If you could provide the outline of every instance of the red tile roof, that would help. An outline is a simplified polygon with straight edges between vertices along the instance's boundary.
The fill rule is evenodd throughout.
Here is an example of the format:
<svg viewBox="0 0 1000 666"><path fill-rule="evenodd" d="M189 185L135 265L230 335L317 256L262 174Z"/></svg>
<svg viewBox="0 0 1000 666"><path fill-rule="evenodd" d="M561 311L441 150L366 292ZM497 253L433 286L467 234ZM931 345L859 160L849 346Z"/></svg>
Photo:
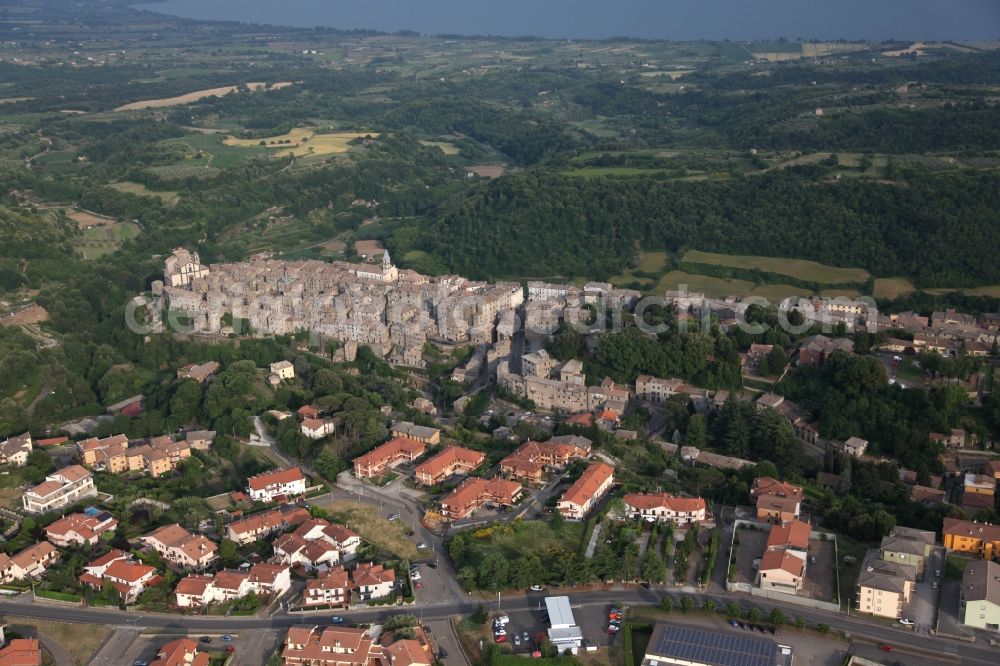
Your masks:
<svg viewBox="0 0 1000 666"><path fill-rule="evenodd" d="M248 487L253 490L263 490L272 485L287 484L306 479L299 467L294 467L268 472L248 478Z"/></svg>
<svg viewBox="0 0 1000 666"><path fill-rule="evenodd" d="M588 465L578 480L563 494L561 501L569 502L581 506L596 495L600 487L607 481L613 477L614 468L604 462Z"/></svg>

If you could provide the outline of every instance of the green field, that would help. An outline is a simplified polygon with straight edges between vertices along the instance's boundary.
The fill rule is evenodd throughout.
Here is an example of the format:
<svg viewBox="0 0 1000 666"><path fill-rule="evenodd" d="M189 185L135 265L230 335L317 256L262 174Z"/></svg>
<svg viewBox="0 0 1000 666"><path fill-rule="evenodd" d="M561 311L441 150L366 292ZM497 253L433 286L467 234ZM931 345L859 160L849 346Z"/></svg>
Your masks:
<svg viewBox="0 0 1000 666"><path fill-rule="evenodd" d="M442 150L443 153L448 156L452 156L460 154L460 149L452 143L441 141L425 141L420 141L421 145L428 147L436 147Z"/></svg>
<svg viewBox="0 0 1000 666"><path fill-rule="evenodd" d="M874 281L874 296L877 298L896 298L913 292L916 290L911 280L901 277L895 278L879 278Z"/></svg>
<svg viewBox="0 0 1000 666"><path fill-rule="evenodd" d="M721 278L688 273L681 271L671 271L661 278L655 288L649 291L661 294L669 290L677 290L680 284L687 285L687 291L703 293L709 298L719 298L727 296L755 296L776 302L790 296L799 295L810 295L809 290L791 285L779 284L758 285L745 280Z"/></svg>
<svg viewBox="0 0 1000 666"><path fill-rule="evenodd" d="M647 278L638 277L635 273L636 271L648 273L658 273L664 269L669 259L669 253L661 251L655 252L640 252L636 267L632 269L627 269L620 275L611 277L610 282L615 285L622 285L637 281L646 284L647 286L653 283Z"/></svg>
<svg viewBox="0 0 1000 666"><path fill-rule="evenodd" d="M84 230L82 240L79 247L79 251L85 259L92 260L114 252L119 249L124 241L137 237L140 232L139 226L133 222L120 222L106 226L97 226Z"/></svg>
<svg viewBox="0 0 1000 666"><path fill-rule="evenodd" d="M176 205L180 199L178 192L172 191L154 191L141 184L127 181L120 182L109 185L116 190L133 194L139 196L158 197L165 205L172 206Z"/></svg>
<svg viewBox="0 0 1000 666"><path fill-rule="evenodd" d="M867 270L857 268L840 268L826 265L811 261L747 255L727 255L691 250L685 254L682 260L686 262L723 266L742 269L754 269L789 276L803 281L827 284L839 284L865 282L871 277Z"/></svg>
<svg viewBox="0 0 1000 666"><path fill-rule="evenodd" d="M575 177L604 177L608 176L619 177L643 176L652 174L663 173L663 169L656 168L636 167L588 167L584 168L576 169L561 172L563 175Z"/></svg>

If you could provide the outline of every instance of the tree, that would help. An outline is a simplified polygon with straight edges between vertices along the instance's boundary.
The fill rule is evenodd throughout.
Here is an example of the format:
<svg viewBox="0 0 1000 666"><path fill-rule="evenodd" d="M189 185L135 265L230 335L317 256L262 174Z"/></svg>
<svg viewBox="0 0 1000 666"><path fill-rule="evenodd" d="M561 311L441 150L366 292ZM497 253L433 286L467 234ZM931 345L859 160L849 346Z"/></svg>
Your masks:
<svg viewBox="0 0 1000 666"><path fill-rule="evenodd" d="M717 602L713 599L707 597L703 603L703 610L709 613L715 613L717 606Z"/></svg>
<svg viewBox="0 0 1000 666"><path fill-rule="evenodd" d="M770 621L773 625L778 626L785 624L786 620L786 616L782 610L778 608L774 608L771 612L769 617Z"/></svg>
<svg viewBox="0 0 1000 666"><path fill-rule="evenodd" d="M707 422L704 416L700 414L695 414L690 417L685 435L685 445L692 446L701 449L707 448L708 442L708 429Z"/></svg>
<svg viewBox="0 0 1000 666"><path fill-rule="evenodd" d="M763 618L763 612L758 608L754 607L750 608L747 614L748 619L752 622L760 622Z"/></svg>
<svg viewBox="0 0 1000 666"><path fill-rule="evenodd" d="M170 401L170 418L173 423L180 425L189 424L196 419L200 406L202 395L201 385L196 380L184 380L179 384Z"/></svg>
<svg viewBox="0 0 1000 666"><path fill-rule="evenodd" d="M801 617L796 617L795 624L796 628L803 629L808 625L805 619Z"/></svg>
<svg viewBox="0 0 1000 666"><path fill-rule="evenodd" d="M817 630L822 634L826 634L830 632L830 627L828 624L824 623L819 623L817 626Z"/></svg>
<svg viewBox="0 0 1000 666"><path fill-rule="evenodd" d="M740 607L737 603L733 602L729 602L725 608L725 612L728 618L732 619L736 619L740 616L742 611Z"/></svg>
<svg viewBox="0 0 1000 666"><path fill-rule="evenodd" d="M489 620L489 614L485 607L482 603L479 603L470 617L470 621L477 625L483 625Z"/></svg>
<svg viewBox="0 0 1000 666"><path fill-rule="evenodd" d="M694 607L694 600L689 596L684 596L681 600L681 608L683 612L687 613L691 611Z"/></svg>
<svg viewBox="0 0 1000 666"><path fill-rule="evenodd" d="M667 612L671 612L673 609L673 599L669 595L665 595L661 600L660 607L663 611Z"/></svg>

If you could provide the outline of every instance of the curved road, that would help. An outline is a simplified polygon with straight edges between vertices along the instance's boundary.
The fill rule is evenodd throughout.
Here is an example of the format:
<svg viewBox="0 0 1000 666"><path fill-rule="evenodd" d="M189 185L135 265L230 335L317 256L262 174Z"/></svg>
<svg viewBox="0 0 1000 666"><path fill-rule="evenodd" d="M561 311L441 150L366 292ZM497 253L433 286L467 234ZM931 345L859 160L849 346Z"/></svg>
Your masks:
<svg viewBox="0 0 1000 666"><path fill-rule="evenodd" d="M301 624L326 624L326 613L290 614L282 612L269 617L240 617L192 616L118 611L99 608L34 604L28 599L0 600L0 612L12 615L62 621L171 630L194 633L221 633L265 629L282 629ZM890 642L904 650L908 648L966 664L1000 663L1000 649L981 643L972 644L939 637L922 635L897 628L876 624L851 616L808 609L782 607L790 616L801 617L812 623L825 623L835 629L850 633L852 638L860 638L876 643ZM664 595L661 591L647 590L639 588L568 593L574 607L603 606L613 603L640 605L657 604ZM472 612L480 600L467 597L463 599L426 604L406 609L409 613L419 609L424 619L441 619ZM399 607L341 612L350 621L360 623L377 622L401 611ZM503 599L503 607L506 612L528 611L535 608L545 593ZM741 595L690 592L687 596L715 599L720 607L734 600L745 609L754 605L748 597ZM677 600L686 593L667 592Z"/></svg>

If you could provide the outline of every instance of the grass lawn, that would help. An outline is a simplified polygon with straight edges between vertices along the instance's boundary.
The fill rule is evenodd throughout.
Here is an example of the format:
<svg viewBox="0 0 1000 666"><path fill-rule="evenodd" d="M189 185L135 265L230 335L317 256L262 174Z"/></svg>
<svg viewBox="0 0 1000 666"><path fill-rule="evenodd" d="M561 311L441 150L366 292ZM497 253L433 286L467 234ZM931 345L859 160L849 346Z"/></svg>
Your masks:
<svg viewBox="0 0 1000 666"><path fill-rule="evenodd" d="M19 618L8 615L7 620L13 630L26 634L35 632L24 631L24 627L31 627L60 644L70 655L77 666L88 664L91 657L109 637L112 631L110 626L67 623L34 619Z"/></svg>
<svg viewBox="0 0 1000 666"><path fill-rule="evenodd" d="M708 297L720 298L729 295L748 294L757 286L748 281L736 279L727 279L691 274L680 271L671 271L661 278L658 284L651 291L662 294L669 290L677 290L681 284L686 285L689 292L696 292L703 293Z"/></svg>
<svg viewBox="0 0 1000 666"><path fill-rule="evenodd" d="M945 569L942 575L946 581L955 580L962 580L966 566L973 560L956 554L947 554Z"/></svg>
<svg viewBox="0 0 1000 666"><path fill-rule="evenodd" d="M336 500L322 502L317 504L330 513L330 520L342 523L356 532L365 540L397 557L411 560L419 558L420 554L414 543L407 535L409 529L404 520L390 522L379 514L376 508L365 504Z"/></svg>
<svg viewBox="0 0 1000 666"><path fill-rule="evenodd" d="M963 290L966 295L977 296L981 296L1000 297L1000 285L993 285Z"/></svg>
<svg viewBox="0 0 1000 666"><path fill-rule="evenodd" d="M884 298L893 299L914 292L915 288L913 284L908 278L897 277L895 278L879 278L874 281L874 296L877 298Z"/></svg>
<svg viewBox="0 0 1000 666"><path fill-rule="evenodd" d="M782 300L791 296L807 296L811 295L810 290L791 285L783 284L767 284L754 287L747 295L760 297L772 302L776 305Z"/></svg>
<svg viewBox="0 0 1000 666"><path fill-rule="evenodd" d="M753 269L785 275L805 281L829 284L853 283L867 281L870 275L866 270L858 268L840 268L826 265L811 261L748 255L727 255L691 250L685 254L682 260L686 262L714 265L745 269Z"/></svg>
<svg viewBox="0 0 1000 666"><path fill-rule="evenodd" d="M911 360L906 359L897 366L896 375L899 379L921 382L927 379L925 372Z"/></svg>
<svg viewBox="0 0 1000 666"><path fill-rule="evenodd" d="M285 134L261 139L238 139L229 135L222 141L222 145L229 147L268 149L282 149L276 154L280 157L297 156L324 155L346 153L350 148L349 143L354 140L368 136L378 139L379 133L361 132L345 132L322 134L317 134L313 129L297 128Z"/></svg>

